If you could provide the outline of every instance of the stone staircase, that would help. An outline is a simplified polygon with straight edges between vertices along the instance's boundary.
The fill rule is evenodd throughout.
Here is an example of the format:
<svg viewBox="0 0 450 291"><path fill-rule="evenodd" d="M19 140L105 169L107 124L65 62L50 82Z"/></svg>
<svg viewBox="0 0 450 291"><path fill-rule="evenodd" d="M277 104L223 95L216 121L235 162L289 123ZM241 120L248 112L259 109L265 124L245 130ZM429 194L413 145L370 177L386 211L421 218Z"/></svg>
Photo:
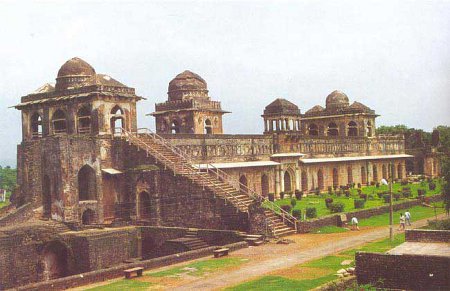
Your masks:
<svg viewBox="0 0 450 291"><path fill-rule="evenodd" d="M210 246L203 240L197 236L197 231L195 230L188 230L184 237L169 240L166 242L173 244L180 244L186 248L188 250L193 250L205 248L206 248Z"/></svg>
<svg viewBox="0 0 450 291"><path fill-rule="evenodd" d="M210 165L205 171L200 171L193 167L192 163L188 157L177 148L173 146L165 139L145 128L144 131L139 133L132 133L122 130L121 137L126 139L130 143L145 151L167 169L170 169L174 174L186 177L193 183L205 188L211 190L216 198L223 199L230 203L239 211L244 212L248 212L248 207L255 199L259 199L263 201L265 206L270 208L265 210L268 226L273 236L279 236L291 234L296 232L296 219L273 203L231 178L224 172ZM238 185L239 190L233 185Z"/></svg>

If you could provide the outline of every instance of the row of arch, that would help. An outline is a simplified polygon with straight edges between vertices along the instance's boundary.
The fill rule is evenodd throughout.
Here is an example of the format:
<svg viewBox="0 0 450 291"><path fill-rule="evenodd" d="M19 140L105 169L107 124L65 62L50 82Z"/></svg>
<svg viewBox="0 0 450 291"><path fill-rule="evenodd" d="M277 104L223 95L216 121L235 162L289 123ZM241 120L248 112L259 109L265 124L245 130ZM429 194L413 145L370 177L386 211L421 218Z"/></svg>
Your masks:
<svg viewBox="0 0 450 291"><path fill-rule="evenodd" d="M359 135L358 124L354 121L350 121L346 126L346 136L355 136L355 137ZM329 136L339 136L339 129L338 125L334 122L330 122L327 126L326 131L326 135ZM311 136L319 136L320 131L318 125L314 123L312 123L308 125L308 135ZM371 121L368 121L366 127L367 136L371 137L373 128Z"/></svg>
<svg viewBox="0 0 450 291"><path fill-rule="evenodd" d="M177 134L182 132L182 127L180 123L180 121L175 119L170 124L170 126L167 125L165 121L163 122L162 131L166 131L167 126L169 128L168 132L172 134ZM203 125L203 133L206 134L212 134L213 132L213 126L211 120L208 118L204 120ZM194 133L194 129L190 128L188 133Z"/></svg>
<svg viewBox="0 0 450 291"><path fill-rule="evenodd" d="M77 133L82 134L91 133L92 127L91 115L92 115L91 109L86 105L80 108L77 112L76 120L77 128ZM68 133L68 122L67 113L62 109L57 109L52 115L50 122L52 126L52 133L56 134ZM112 116L110 122L111 128L114 133L114 128L123 128L125 125L124 110L120 106L116 105L110 112ZM31 134L33 138L38 138L43 136L43 121L42 117L38 112L34 112L31 116L30 120L31 128Z"/></svg>

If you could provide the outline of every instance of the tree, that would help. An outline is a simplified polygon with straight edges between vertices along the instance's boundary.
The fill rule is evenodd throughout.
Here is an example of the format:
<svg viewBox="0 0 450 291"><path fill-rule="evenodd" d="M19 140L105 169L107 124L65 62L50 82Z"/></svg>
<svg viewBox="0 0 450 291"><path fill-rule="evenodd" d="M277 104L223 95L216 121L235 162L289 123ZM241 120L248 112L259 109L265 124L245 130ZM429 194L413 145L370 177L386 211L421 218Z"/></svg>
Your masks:
<svg viewBox="0 0 450 291"><path fill-rule="evenodd" d="M442 159L442 174L444 181L443 191L445 210L446 208L447 216L450 212L450 157L446 157Z"/></svg>

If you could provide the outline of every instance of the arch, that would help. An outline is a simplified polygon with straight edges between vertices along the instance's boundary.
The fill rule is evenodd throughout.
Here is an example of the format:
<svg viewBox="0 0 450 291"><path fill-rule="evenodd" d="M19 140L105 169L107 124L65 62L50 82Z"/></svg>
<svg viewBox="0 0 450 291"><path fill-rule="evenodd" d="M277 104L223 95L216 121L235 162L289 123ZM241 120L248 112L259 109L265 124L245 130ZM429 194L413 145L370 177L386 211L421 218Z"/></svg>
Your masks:
<svg viewBox="0 0 450 291"><path fill-rule="evenodd" d="M414 175L415 171L414 168L414 164L413 160L409 159L407 159L406 162L406 172L409 173L413 173Z"/></svg>
<svg viewBox="0 0 450 291"><path fill-rule="evenodd" d="M85 133L90 133L91 131L91 112L88 106L83 106L78 110L77 115L77 125L78 133L82 134Z"/></svg>
<svg viewBox="0 0 450 291"><path fill-rule="evenodd" d="M211 120L209 119L205 119L204 126L204 133L207 134L212 134L212 127Z"/></svg>
<svg viewBox="0 0 450 291"><path fill-rule="evenodd" d="M65 133L67 133L67 125L66 114L63 110L59 109L54 112L52 117L53 131L54 134Z"/></svg>
<svg viewBox="0 0 450 291"><path fill-rule="evenodd" d="M85 225L89 225L94 223L95 221L95 211L94 211L90 209L87 209L83 212L82 217L82 224Z"/></svg>
<svg viewBox="0 0 450 291"><path fill-rule="evenodd" d="M332 122L328 124L327 135L330 136L338 136L339 132L337 124L333 122Z"/></svg>
<svg viewBox="0 0 450 291"><path fill-rule="evenodd" d="M50 179L48 175L44 175L43 177L42 186L42 195L43 215L44 217L49 218L51 215L52 194L51 188L51 184Z"/></svg>
<svg viewBox="0 0 450 291"><path fill-rule="evenodd" d="M397 178L402 179L403 177L403 168L402 164L398 164L397 167Z"/></svg>
<svg viewBox="0 0 450 291"><path fill-rule="evenodd" d="M142 219L149 219L150 217L151 211L151 207L150 196L148 192L144 191L143 190L140 194L139 192L139 217Z"/></svg>
<svg viewBox="0 0 450 291"><path fill-rule="evenodd" d="M376 165L373 165L373 180L374 182L378 182L378 169Z"/></svg>
<svg viewBox="0 0 450 291"><path fill-rule="evenodd" d="M118 105L116 105L112 108L111 113L113 115L122 115L124 114L124 110Z"/></svg>
<svg viewBox="0 0 450 291"><path fill-rule="evenodd" d="M35 112L31 117L30 123L31 125L31 133L33 138L38 138L42 137L42 119L39 113Z"/></svg>
<svg viewBox="0 0 450 291"><path fill-rule="evenodd" d="M179 122L176 120L174 120L171 122L170 131L172 134L176 134L180 133L180 129Z"/></svg>
<svg viewBox="0 0 450 291"><path fill-rule="evenodd" d="M373 122L369 121L367 123L367 135L368 137L372 137L373 133L373 130L372 123Z"/></svg>
<svg viewBox="0 0 450 291"><path fill-rule="evenodd" d="M332 173L333 188L334 186L335 188L339 186L339 175L338 170L337 168L333 168Z"/></svg>
<svg viewBox="0 0 450 291"><path fill-rule="evenodd" d="M293 191L293 187L291 186L293 185L292 176L289 171L285 171L283 179L284 183L284 192L291 192Z"/></svg>
<svg viewBox="0 0 450 291"><path fill-rule="evenodd" d="M382 167L382 177L383 179L387 179L388 178L386 165L383 164Z"/></svg>
<svg viewBox="0 0 450 291"><path fill-rule="evenodd" d="M121 132L124 127L125 129L125 125L124 110L118 105L116 105L112 108L111 113L112 116L110 120L110 125L112 133Z"/></svg>
<svg viewBox="0 0 450 291"><path fill-rule="evenodd" d="M318 176L318 186L319 190L323 190L324 188L324 181L323 170L321 169L319 169L317 174Z"/></svg>
<svg viewBox="0 0 450 291"><path fill-rule="evenodd" d="M302 171L301 174L301 181L302 187L301 187L304 192L308 191L308 179L306 171Z"/></svg>
<svg viewBox="0 0 450 291"><path fill-rule="evenodd" d="M347 169L347 173L348 181L347 181L349 185L353 183L353 171L351 166L348 166Z"/></svg>
<svg viewBox="0 0 450 291"><path fill-rule="evenodd" d="M270 190L269 189L269 179L267 175L265 174L264 173L261 177L261 192L264 197L267 197Z"/></svg>
<svg viewBox="0 0 450 291"><path fill-rule="evenodd" d="M308 132L309 136L318 136L319 134L318 126L317 125L313 123L314 124L309 124L308 128Z"/></svg>
<svg viewBox="0 0 450 291"><path fill-rule="evenodd" d="M68 275L68 257L69 253L67 247L62 243L58 241L53 241L46 244L42 250L41 263L41 267L42 277L44 281L60 278Z"/></svg>
<svg viewBox="0 0 450 291"><path fill-rule="evenodd" d="M350 121L348 124L348 134L346 135L351 136L356 136L358 135L358 131L357 124L355 121Z"/></svg>
<svg viewBox="0 0 450 291"><path fill-rule="evenodd" d="M365 166L361 167L361 183L363 184L367 184L367 175L365 167L363 167Z"/></svg>
<svg viewBox="0 0 450 291"><path fill-rule="evenodd" d="M97 195L96 178L96 174L94 169L88 165L85 165L79 170L78 175L78 187L79 201L90 200L96 200Z"/></svg>
<svg viewBox="0 0 450 291"><path fill-rule="evenodd" d="M245 175L241 175L239 179L239 184L240 182L239 187L240 191L246 193L247 191L248 185L248 181L246 176Z"/></svg>

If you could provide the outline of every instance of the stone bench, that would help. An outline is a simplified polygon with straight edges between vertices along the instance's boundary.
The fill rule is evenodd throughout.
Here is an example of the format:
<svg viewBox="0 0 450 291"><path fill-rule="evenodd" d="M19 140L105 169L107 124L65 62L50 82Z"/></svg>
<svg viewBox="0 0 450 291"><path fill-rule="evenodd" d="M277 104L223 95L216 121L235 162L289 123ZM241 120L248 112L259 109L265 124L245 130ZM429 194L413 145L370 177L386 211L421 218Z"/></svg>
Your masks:
<svg viewBox="0 0 450 291"><path fill-rule="evenodd" d="M135 268L124 270L125 277L126 279L130 279L132 275L132 274L136 274L137 278L138 277L142 276L143 272L143 267L135 267Z"/></svg>
<svg viewBox="0 0 450 291"><path fill-rule="evenodd" d="M221 249L217 249L213 251L215 259L219 257L228 255L229 251L229 248L219 248Z"/></svg>

